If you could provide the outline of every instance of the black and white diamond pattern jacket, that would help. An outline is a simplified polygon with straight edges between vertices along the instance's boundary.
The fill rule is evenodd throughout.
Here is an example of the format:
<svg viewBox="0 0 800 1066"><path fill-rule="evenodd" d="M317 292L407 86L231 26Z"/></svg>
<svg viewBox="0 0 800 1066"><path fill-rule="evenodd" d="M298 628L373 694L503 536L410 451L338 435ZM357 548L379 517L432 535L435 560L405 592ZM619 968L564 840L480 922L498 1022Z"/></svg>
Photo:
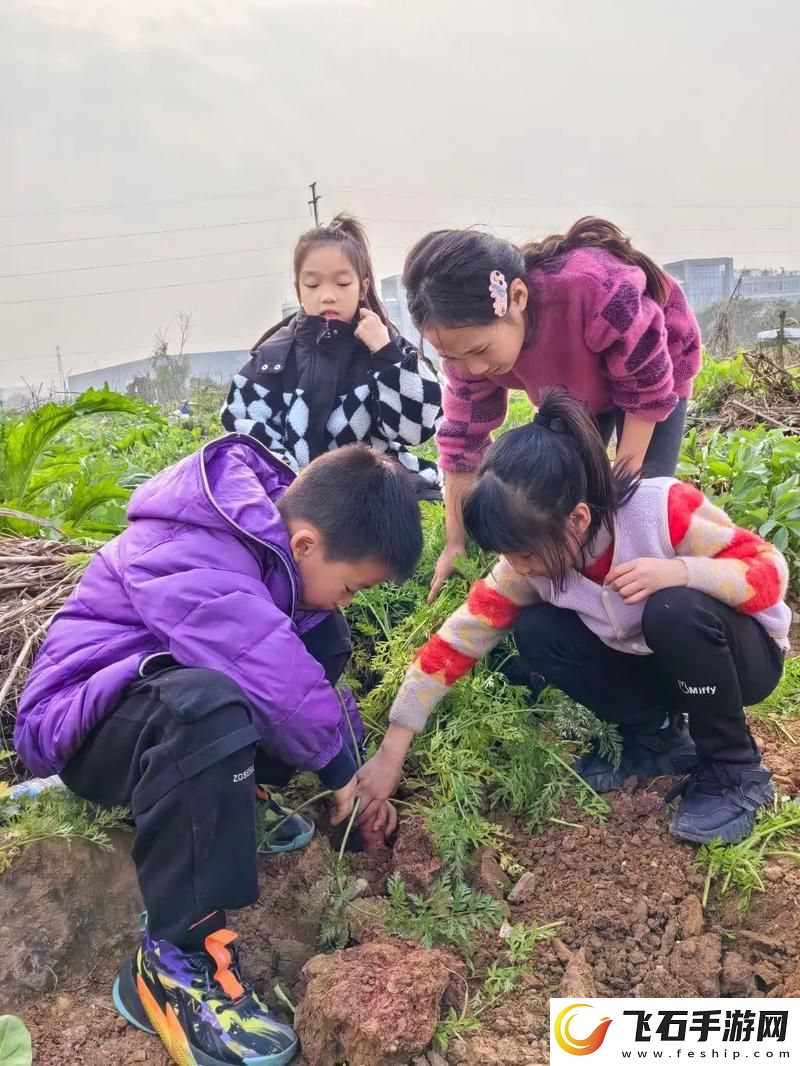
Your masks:
<svg viewBox="0 0 800 1066"><path fill-rule="evenodd" d="M352 443L365 443L379 452L393 454L401 464L421 479L421 495L435 498L443 480L436 463L419 458L407 450L431 439L441 418L441 386L435 370L413 345L399 336L374 355L354 336L352 326L310 318L301 314L267 335L254 349L249 363L234 377L221 417L226 430L252 434L297 472L317 455Z"/></svg>

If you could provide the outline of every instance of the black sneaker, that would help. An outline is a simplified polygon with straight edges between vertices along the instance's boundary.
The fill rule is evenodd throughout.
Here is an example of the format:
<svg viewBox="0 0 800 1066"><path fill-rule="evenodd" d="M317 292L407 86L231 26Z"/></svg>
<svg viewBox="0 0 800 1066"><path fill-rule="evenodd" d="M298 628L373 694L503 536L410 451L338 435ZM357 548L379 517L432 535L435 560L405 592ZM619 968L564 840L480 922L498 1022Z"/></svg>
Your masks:
<svg viewBox="0 0 800 1066"><path fill-rule="evenodd" d="M640 785L657 777L684 774L697 763L697 753L684 719L680 718L652 734L623 734L623 749L619 766L615 767L612 760L602 755L595 749L576 763L577 774L596 792L603 793L621 788L627 778L636 777Z"/></svg>
<svg viewBox="0 0 800 1066"><path fill-rule="evenodd" d="M771 803L774 797L770 771L759 761L743 764L736 764L703 760L686 779L667 795L667 803L681 795L680 806L670 826L671 833L679 839L697 843L707 843L717 839L724 843L733 844L745 839L753 830L758 809Z"/></svg>
<svg viewBox="0 0 800 1066"><path fill-rule="evenodd" d="M118 1011L131 1024L149 1033L157 1033L174 1062L182 1066L286 1066L298 1051L298 1038L291 1027L275 1020L240 973L235 945L236 935L228 930L217 930L205 939L206 950L188 954L165 940L154 940L147 933L137 954L123 969L114 985L113 1000Z"/></svg>

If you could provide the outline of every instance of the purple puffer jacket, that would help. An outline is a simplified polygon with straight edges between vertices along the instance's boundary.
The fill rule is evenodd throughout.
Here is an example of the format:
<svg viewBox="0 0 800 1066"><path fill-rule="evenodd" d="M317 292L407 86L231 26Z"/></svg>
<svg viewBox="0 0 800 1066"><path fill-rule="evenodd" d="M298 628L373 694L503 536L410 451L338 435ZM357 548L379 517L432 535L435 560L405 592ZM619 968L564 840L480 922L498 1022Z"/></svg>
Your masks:
<svg viewBox="0 0 800 1066"><path fill-rule="evenodd" d="M125 686L137 677L141 662L151 654L168 652L182 665L220 670L238 682L251 702L254 723L268 752L297 768L319 771L338 755L348 731L337 695L324 676L322 667L306 650L298 635L318 624L326 615L300 610L299 576L291 557L287 533L275 504L295 476L251 436L232 434L215 441L141 485L129 502L129 528L99 551L52 626L34 664L20 702L14 738L16 748L25 765L38 776L60 772L95 725L113 711Z"/></svg>

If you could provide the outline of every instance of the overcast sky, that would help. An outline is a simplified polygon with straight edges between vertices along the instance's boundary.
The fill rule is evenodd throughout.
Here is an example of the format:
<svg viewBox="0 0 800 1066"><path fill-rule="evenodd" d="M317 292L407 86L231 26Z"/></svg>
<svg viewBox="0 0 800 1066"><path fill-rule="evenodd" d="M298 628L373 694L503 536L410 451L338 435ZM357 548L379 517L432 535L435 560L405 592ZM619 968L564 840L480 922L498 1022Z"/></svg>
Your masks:
<svg viewBox="0 0 800 1066"><path fill-rule="evenodd" d="M308 223L308 182L318 181L323 219L346 207L369 225L379 276L398 272L409 243L434 226L485 223L511 238L561 229L584 212L601 213L623 225L643 248L662 261L689 256L733 254L737 266L800 266L800 204L796 51L800 33L800 4L794 0L426 0L2 0L0 27L0 386L53 378L58 344L67 370L77 372L149 354L154 332L183 308L193 314L192 350L246 348L280 315L280 303L291 294L291 244Z"/></svg>

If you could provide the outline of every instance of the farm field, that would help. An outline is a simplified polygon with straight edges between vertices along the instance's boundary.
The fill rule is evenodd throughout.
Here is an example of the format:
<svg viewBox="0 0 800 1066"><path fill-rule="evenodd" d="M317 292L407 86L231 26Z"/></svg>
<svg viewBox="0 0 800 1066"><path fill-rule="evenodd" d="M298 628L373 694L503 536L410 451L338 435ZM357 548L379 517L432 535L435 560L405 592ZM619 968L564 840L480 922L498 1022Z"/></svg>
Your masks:
<svg viewBox="0 0 800 1066"><path fill-rule="evenodd" d="M668 834L667 779L602 797L590 791L570 769L575 757L595 739L615 751L616 732L558 694L515 685L507 645L456 686L414 747L399 797L399 829L389 847L362 852L357 833L328 827L324 804L312 808L319 832L304 852L261 858L261 902L237 916L245 969L276 1010L295 1013L308 1066L400 1064L534 1066L548 1062L548 997L553 996L800 996L800 659L789 659L781 688L751 714L779 796L748 841L734 847L682 845ZM105 391L0 422L0 926L12 931L0 965L0 987L12 989L9 1007L31 1030L36 1066L117 1062L165 1066L170 1061L158 1041L129 1027L113 1011L110 990L118 965L137 940L137 901L124 811L99 813L59 792L12 804L6 789L24 775L11 748L16 696L47 626L97 547L124 527L126 499L138 483L218 435L213 396L205 395L190 423L175 424L138 400ZM795 376L745 354L724 363L707 360L696 387L679 473L722 503L734 521L773 541L790 561L792 606L800 602L800 387ZM424 504L425 550L414 578L399 590L380 587L360 594L349 612L355 648L349 671L371 742L379 740L391 702L414 650L439 626L490 561L473 553L431 608L425 598L444 534L441 507ZM303 774L283 794L289 808L309 800L320 786ZM513 399L509 425L531 417L527 399ZM800 649L797 620L792 647Z"/></svg>

